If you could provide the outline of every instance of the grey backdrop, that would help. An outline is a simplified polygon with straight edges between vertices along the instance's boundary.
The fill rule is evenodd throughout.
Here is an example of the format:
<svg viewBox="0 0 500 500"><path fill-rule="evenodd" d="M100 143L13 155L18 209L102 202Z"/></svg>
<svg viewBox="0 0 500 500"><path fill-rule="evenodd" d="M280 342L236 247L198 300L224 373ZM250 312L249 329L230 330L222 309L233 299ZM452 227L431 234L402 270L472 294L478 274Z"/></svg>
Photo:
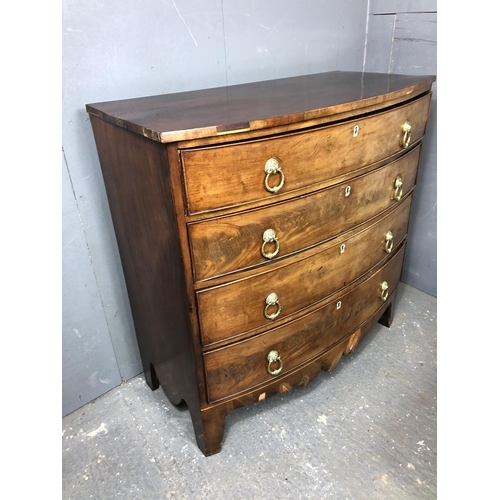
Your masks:
<svg viewBox="0 0 500 500"><path fill-rule="evenodd" d="M108 0L104 2L63 1L62 199L63 203L63 347L62 360L63 392L62 411L65 415L142 371L126 290L102 178L89 120L85 110L86 103L182 91L335 70L347 70L418 74L436 74L436 0L359 0L353 3L342 0L141 0ZM435 91L410 228L410 244L402 280L436 297L436 95Z"/></svg>

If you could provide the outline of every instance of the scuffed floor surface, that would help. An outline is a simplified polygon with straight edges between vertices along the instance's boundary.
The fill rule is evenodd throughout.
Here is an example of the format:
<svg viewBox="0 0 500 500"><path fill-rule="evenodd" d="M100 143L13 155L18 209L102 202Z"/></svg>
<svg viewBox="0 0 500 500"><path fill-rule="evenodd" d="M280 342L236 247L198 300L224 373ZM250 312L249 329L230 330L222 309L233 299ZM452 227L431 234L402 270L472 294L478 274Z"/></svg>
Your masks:
<svg viewBox="0 0 500 500"><path fill-rule="evenodd" d="M62 447L63 471L63 499L272 499L436 499L437 438L436 383L436 298L401 283L398 293L394 322L389 330L377 324L352 355L345 357L330 373L322 373L308 386L235 411L227 417L222 453L205 458L196 445L189 412L186 407L177 408L171 405L161 390L151 391L140 375L69 415L63 418Z"/></svg>

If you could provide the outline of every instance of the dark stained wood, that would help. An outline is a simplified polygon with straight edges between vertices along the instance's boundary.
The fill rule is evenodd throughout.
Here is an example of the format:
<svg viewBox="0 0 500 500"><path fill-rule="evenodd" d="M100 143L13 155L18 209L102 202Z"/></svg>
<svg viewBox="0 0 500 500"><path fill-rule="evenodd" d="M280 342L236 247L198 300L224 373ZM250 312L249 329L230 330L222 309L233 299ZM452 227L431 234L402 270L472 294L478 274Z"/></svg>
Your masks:
<svg viewBox="0 0 500 500"><path fill-rule="evenodd" d="M403 194L407 193L413 189L417 172L420 148L418 147L396 161L367 174L308 196L281 203L272 204L261 209L219 218L189 225L189 230L195 279L199 281L269 262L261 253L263 241L262 234L268 229L273 229L279 242L279 254L274 258L281 258L327 240L342 232L358 225L397 203L393 198L395 177L401 176L403 180ZM269 253L274 251L275 243L264 246L264 250ZM350 186L350 194L346 197L345 190Z"/></svg>
<svg viewBox="0 0 500 500"><path fill-rule="evenodd" d="M191 271L191 256L189 250L189 244L184 213L184 209L185 201L183 195L181 172L176 144L170 144L166 146L170 170L170 179L175 213L177 217L177 226L179 238L180 251L182 259L182 269L186 285L186 290L190 325L191 327L190 336L192 340L192 345L194 353L194 361L197 377L199 400L200 405L206 403L206 396L204 376L201 359L201 347L198 341L199 337L198 324L198 313L196 307L196 300L193 285L193 275ZM195 427L201 425L200 415L197 410L198 401L196 402L195 411L190 411ZM164 305L162 307L169 307L170 305Z"/></svg>
<svg viewBox="0 0 500 500"><path fill-rule="evenodd" d="M189 408L198 446L206 456L221 451L226 416L232 410L308 384L322 370L332 370L343 354L350 354L377 321L390 327L394 313L394 298L403 263L409 214L434 76L424 77L334 72L223 88L88 105L124 272L146 380L153 390L160 386L175 405L185 400ZM280 156L286 177L283 193L275 195L261 194L264 181L263 163L271 156ZM269 228L275 229L281 247L278 256L270 261L261 255L262 233ZM283 313L272 321L263 317L264 300L274 290L283 302ZM268 374L266 357L271 348L279 351L285 365L278 375ZM400 149L401 121L409 118L413 125L411 148ZM394 200L394 181L398 175L403 179L402 199ZM394 233L394 247L390 255L383 250L388 229ZM380 300L382 280L389 281L387 301ZM357 139L353 138L353 124L361 126ZM263 247L269 252L277 245L273 242Z"/></svg>
<svg viewBox="0 0 500 500"><path fill-rule="evenodd" d="M238 408L259 402L288 391L305 387L317 377L321 371L331 371L338 363L343 355L347 355L354 351L360 340L368 334L374 325L385 312L393 306L396 289L384 304L352 334L329 350L313 358L308 362L289 372L283 376L279 376L264 385L234 397L217 402L202 409L203 421L207 421L204 445L208 455L218 453L221 449L224 433L226 415Z"/></svg>
<svg viewBox="0 0 500 500"><path fill-rule="evenodd" d="M412 127L411 146L424 136L430 102L430 94L410 103L386 112L314 130L304 131L236 144L181 151L187 197L188 212L192 214L218 209L257 200L264 200L330 179L382 160L404 149L401 145L402 129L405 120L409 120ZM264 169L267 159L278 158L285 178L284 184L277 194L270 193L265 186L266 173ZM267 180L272 188L281 182L281 174L275 173ZM360 127L355 137L354 132L355 126Z"/></svg>
<svg viewBox="0 0 500 500"><path fill-rule="evenodd" d="M388 328L391 326L394 316L394 306L393 308L394 300L386 310L383 315L382 315L378 321L379 323ZM395 291L394 294L396 293Z"/></svg>
<svg viewBox="0 0 500 500"><path fill-rule="evenodd" d="M318 247L317 253L299 262L293 262L274 270L258 272L248 278L205 289L197 293L201 338L203 346L209 346L225 340L234 341L254 334L265 328L278 326L285 319L309 307L363 276L374 267L393 254L386 252L386 233L391 230L393 237L393 251L397 248L406 236L412 200L410 196L384 217L371 226L346 239L339 239L334 246L324 245ZM272 320L264 317L265 299L271 291L278 295L282 309L277 318ZM269 312L276 312L278 306L274 306ZM341 245L345 245L342 254L340 249Z"/></svg>
<svg viewBox="0 0 500 500"><path fill-rule="evenodd" d="M318 74L195 91L161 95L86 105L88 113L159 142L172 142L194 138L215 136L220 133L242 130L255 130L324 117L354 109L359 110L374 104L382 104L403 98L407 99L429 91L435 76L412 76L387 74L344 72L327 72Z"/></svg>
<svg viewBox="0 0 500 500"><path fill-rule="evenodd" d="M266 357L271 350L277 350L283 362L283 372L285 373L338 343L357 328L380 308L381 300L381 282L388 281L390 295L399 284L405 248L401 248L387 264L347 294L336 297L326 305L293 321L241 342L237 342L228 347L213 350L204 354L207 387L209 401L213 402L272 380L273 376L267 370L268 365ZM273 365L270 369L278 368Z"/></svg>
<svg viewBox="0 0 500 500"><path fill-rule="evenodd" d="M175 212L172 199L166 148L162 145L90 116L118 244L146 380L153 390L161 385L168 398L176 405L185 400L194 412L199 405L199 397L188 314L188 305Z"/></svg>

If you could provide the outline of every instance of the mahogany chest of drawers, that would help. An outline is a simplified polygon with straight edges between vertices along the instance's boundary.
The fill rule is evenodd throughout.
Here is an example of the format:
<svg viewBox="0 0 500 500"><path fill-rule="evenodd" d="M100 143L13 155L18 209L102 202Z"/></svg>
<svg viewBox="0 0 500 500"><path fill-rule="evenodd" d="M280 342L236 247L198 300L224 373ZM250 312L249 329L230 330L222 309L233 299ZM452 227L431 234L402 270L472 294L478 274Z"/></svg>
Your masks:
<svg viewBox="0 0 500 500"><path fill-rule="evenodd" d="M377 321L388 327L392 321L395 292L401 277L412 198L431 99L431 85L436 78L368 73L334 72L219 88L87 105L90 115L125 276L146 380L152 390L161 386L172 403L187 402L199 448L207 455L220 452L226 415L234 409L307 384L322 370L330 370L344 354L349 354Z"/></svg>

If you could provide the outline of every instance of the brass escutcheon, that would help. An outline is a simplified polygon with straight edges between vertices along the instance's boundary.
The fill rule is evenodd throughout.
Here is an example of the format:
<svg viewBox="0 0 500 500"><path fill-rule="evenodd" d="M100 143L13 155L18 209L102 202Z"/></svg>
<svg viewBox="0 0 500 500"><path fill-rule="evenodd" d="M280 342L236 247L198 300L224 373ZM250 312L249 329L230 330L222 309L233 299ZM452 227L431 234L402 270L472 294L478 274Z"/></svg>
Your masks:
<svg viewBox="0 0 500 500"><path fill-rule="evenodd" d="M269 352L267 356L268 364L267 370L269 374L273 375L277 375L282 371L283 367L283 363L277 351L273 350ZM276 362L280 363L279 364L279 366L276 370L271 370L271 365Z"/></svg>
<svg viewBox="0 0 500 500"><path fill-rule="evenodd" d="M267 296L266 301L266 305L264 311L264 316L268 319L273 320L278 317L282 309L282 307L279 301L278 295L274 292L272 292ZM274 313L269 314L269 308L275 306L279 307L278 308L276 312Z"/></svg>
<svg viewBox="0 0 500 500"><path fill-rule="evenodd" d="M407 149L410 144L411 136L411 132L412 128L409 121L407 120L406 120L402 127L401 146L402 147Z"/></svg>
<svg viewBox="0 0 500 500"><path fill-rule="evenodd" d="M279 242L273 229L268 229L264 231L262 238L263 238L263 243L261 249L262 256L268 259L272 259L278 254L279 250ZM275 243L275 250L270 253L265 252L265 245L270 243Z"/></svg>
<svg viewBox="0 0 500 500"><path fill-rule="evenodd" d="M387 253L391 253L393 248L393 235L391 231L389 231L386 233L385 240L385 250Z"/></svg>
<svg viewBox="0 0 500 500"><path fill-rule="evenodd" d="M268 191L272 193L276 193L283 187L285 180L285 176L283 172L280 167L278 158L274 157L268 159L265 165L264 170L266 174L265 181L265 186ZM271 175L277 174L278 172L281 177L279 185L272 187L269 186L269 179Z"/></svg>
<svg viewBox="0 0 500 500"><path fill-rule="evenodd" d="M389 285L385 280L381 285L381 293L380 297L382 301L386 301L388 297L389 291L388 293Z"/></svg>

